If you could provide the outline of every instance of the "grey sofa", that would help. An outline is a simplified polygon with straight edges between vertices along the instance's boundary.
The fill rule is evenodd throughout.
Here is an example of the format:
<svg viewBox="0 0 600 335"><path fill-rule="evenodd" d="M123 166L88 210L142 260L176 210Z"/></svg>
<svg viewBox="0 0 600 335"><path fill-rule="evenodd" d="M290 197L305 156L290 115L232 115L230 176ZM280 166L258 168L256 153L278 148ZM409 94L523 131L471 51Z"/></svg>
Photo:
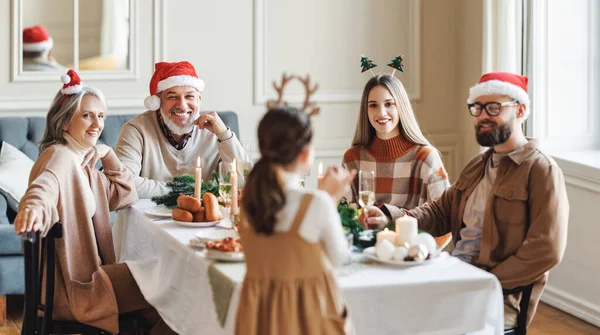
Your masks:
<svg viewBox="0 0 600 335"><path fill-rule="evenodd" d="M24 262L21 247L20 237L16 235L12 224L16 215L14 211L8 207L7 200L4 195L0 193L0 305L5 303L4 295L13 294L24 294ZM38 143L44 134L45 126L45 117L0 117L0 142L5 141L19 149L35 161L39 154ZM122 125L137 115L131 114L129 115L109 115L105 120L105 127L98 141L114 148ZM230 128L240 138L237 115L233 112L218 112L219 115ZM5 312L5 306L0 306L0 313ZM0 321L7 319L2 315L0 315Z"/></svg>

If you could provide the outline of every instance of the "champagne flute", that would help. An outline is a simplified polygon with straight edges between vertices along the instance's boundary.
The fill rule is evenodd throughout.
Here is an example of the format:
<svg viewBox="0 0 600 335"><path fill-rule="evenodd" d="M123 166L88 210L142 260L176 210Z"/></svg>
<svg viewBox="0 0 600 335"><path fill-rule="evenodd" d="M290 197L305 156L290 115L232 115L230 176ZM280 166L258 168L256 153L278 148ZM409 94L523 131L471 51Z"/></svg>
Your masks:
<svg viewBox="0 0 600 335"><path fill-rule="evenodd" d="M359 172L359 196L358 200L361 207L365 209L373 205L375 201L375 171L361 170Z"/></svg>
<svg viewBox="0 0 600 335"><path fill-rule="evenodd" d="M251 161L250 155L250 151L251 147L250 143L243 143L242 145L246 154L244 158L240 160L239 160L237 169L239 173L243 176L244 180L246 179L250 172L253 166L252 159Z"/></svg>
<svg viewBox="0 0 600 335"><path fill-rule="evenodd" d="M233 163L220 162L218 167L219 177L219 193L225 202L228 209L229 210L230 201L232 196L232 188L231 175L234 168Z"/></svg>

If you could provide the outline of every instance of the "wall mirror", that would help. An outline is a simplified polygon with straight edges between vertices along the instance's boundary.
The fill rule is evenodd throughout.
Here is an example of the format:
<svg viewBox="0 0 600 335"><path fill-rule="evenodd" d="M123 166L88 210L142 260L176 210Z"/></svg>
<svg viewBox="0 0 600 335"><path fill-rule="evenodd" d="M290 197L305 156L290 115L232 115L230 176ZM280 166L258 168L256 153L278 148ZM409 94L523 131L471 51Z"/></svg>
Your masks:
<svg viewBox="0 0 600 335"><path fill-rule="evenodd" d="M23 80L42 81L48 78L55 80L57 73L62 73L69 68L86 73L86 78L125 78L134 76L135 63L134 50L136 0L13 0L13 81Z"/></svg>

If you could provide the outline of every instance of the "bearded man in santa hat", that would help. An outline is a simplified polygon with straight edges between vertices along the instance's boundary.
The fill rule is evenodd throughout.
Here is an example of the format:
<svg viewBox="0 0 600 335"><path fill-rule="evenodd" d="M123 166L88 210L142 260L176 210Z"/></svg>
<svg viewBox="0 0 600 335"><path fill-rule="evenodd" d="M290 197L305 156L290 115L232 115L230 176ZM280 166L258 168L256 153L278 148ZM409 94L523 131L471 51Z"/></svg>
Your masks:
<svg viewBox="0 0 600 335"><path fill-rule="evenodd" d="M458 179L439 199L404 213L418 219L419 227L437 237L452 232L455 245L452 255L496 275L504 290L510 290L534 283L525 323L530 324L548 277L548 271L561 261L566 247L569 207L563 174L561 170L550 156L542 152L537 141L525 137L522 127L530 111L530 102L527 90L528 77L504 72L494 72L483 75L478 83L471 88L467 101L468 111L473 116L476 139L481 146L490 148L477 156L464 168ZM516 327L521 294L505 295L505 328ZM374 207L366 211L367 223L379 224L393 218L388 218L378 209Z"/></svg>
<svg viewBox="0 0 600 335"><path fill-rule="evenodd" d="M23 45L23 71L66 71L66 68L57 62L51 55L54 44L52 39L45 28L40 25L29 27L24 28L22 33Z"/></svg>
<svg viewBox="0 0 600 335"><path fill-rule="evenodd" d="M147 198L168 193L170 189L166 186L166 182L171 181L175 175L194 174L198 157L201 157L202 180L212 180L211 171L217 170L219 161L232 162L234 158L238 161L248 161L247 155L233 132L224 123L216 112L200 113L204 81L198 77L192 64L183 60L182 62L160 62L155 64L155 71L150 82L150 94L143 103L148 110L129 121L122 128L115 149L116 154L126 167L133 172L139 198Z"/></svg>

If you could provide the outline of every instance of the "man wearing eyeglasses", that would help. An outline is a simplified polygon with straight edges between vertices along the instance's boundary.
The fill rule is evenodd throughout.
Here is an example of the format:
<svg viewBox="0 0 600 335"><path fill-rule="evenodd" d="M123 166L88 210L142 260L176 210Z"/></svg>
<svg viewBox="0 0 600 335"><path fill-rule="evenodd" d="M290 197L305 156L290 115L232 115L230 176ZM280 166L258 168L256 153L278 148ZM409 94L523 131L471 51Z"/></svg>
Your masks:
<svg viewBox="0 0 600 335"><path fill-rule="evenodd" d="M529 306L528 324L532 319L548 276L548 271L561 261L566 245L569 206L562 172L553 159L541 151L536 141L525 137L521 126L528 116L530 103L527 91L527 77L503 72L483 74L478 84L472 87L467 100L469 113L473 116L476 138L479 145L491 148L478 155L464 168L456 182L437 200L404 213L418 218L419 227L435 236L441 236L451 231L455 245L452 255L496 275L504 289L513 289L535 282ZM515 327L519 297L513 295L505 298L505 328ZM369 208L367 223L379 223L384 215L375 208Z"/></svg>

